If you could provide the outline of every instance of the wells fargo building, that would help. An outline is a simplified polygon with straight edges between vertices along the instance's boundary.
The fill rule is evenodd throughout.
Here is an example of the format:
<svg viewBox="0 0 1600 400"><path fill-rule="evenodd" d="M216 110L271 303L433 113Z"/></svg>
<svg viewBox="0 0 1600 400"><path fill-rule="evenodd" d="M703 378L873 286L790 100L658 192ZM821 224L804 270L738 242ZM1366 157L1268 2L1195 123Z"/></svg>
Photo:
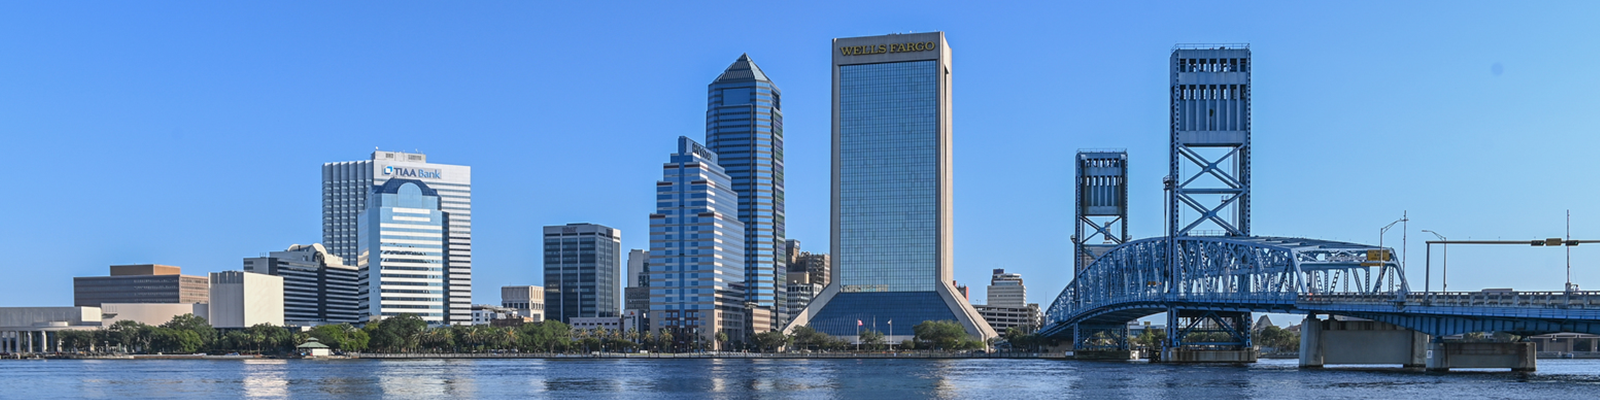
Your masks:
<svg viewBox="0 0 1600 400"><path fill-rule="evenodd" d="M789 326L808 325L827 334L855 338L858 327L886 333L891 343L911 338L913 325L930 320L957 320L973 337L994 337L994 331L955 289L953 274L951 52L942 32L834 39L833 45L831 253L834 261L831 282Z"/></svg>

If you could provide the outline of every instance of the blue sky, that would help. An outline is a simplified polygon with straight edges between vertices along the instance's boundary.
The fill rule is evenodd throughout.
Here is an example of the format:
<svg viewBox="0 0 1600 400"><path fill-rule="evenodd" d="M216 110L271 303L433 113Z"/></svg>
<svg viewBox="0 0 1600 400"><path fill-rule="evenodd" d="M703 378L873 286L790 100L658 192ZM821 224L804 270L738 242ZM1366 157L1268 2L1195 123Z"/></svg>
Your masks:
<svg viewBox="0 0 1600 400"><path fill-rule="evenodd" d="M1600 109L1600 6L1587 2L1276 2L1202 5L1191 2L1049 2L1044 4L922 1L901 3L799 2L541 4L529 2L84 3L0 2L0 131L8 160L3 216L0 306L70 305L72 276L103 275L110 264L158 263L182 266L187 274L240 269L242 258L320 240L320 164L366 158L373 148L424 151L432 161L474 167L474 302L497 303L499 285L540 283L539 227L591 221L622 229L626 248L643 248L659 170L679 135L703 139L706 84L742 53L748 53L785 92L788 235L815 251L827 244L830 38L943 30L954 52L956 275L980 299L991 267L1025 274L1030 301L1048 304L1070 278L1071 156L1078 148L1126 148L1131 154L1133 236L1159 235L1167 140L1167 60L1173 43L1250 42L1254 58L1254 233L1374 243L1381 227L1410 210L1410 281L1421 288L1424 228L1460 239L1526 239L1559 236L1570 208L1575 238L1600 238L1596 117ZM1564 261L1559 249L1452 247L1452 288L1561 289ZM1576 281L1600 289L1600 245L1572 253Z"/></svg>

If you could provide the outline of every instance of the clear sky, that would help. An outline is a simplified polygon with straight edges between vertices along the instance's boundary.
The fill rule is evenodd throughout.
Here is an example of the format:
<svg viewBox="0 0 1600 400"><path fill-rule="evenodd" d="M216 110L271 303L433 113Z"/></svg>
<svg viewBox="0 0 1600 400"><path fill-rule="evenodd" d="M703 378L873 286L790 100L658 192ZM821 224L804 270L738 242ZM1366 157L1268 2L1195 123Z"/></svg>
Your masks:
<svg viewBox="0 0 1600 400"><path fill-rule="evenodd" d="M110 264L157 263L181 266L188 274L240 269L242 258L320 240L320 164L367 158L373 148L423 151L433 162L473 166L474 302L497 303L500 285L541 284L540 226L587 221L620 228L627 248L644 248L655 183L678 135L703 139L706 85L742 53L748 53L785 93L788 235L819 251L828 243L830 38L944 30L954 52L956 273L980 303L992 267L1024 274L1032 301L1047 305L1070 279L1071 157L1078 148L1125 148L1131 153L1133 236L1158 236L1168 141L1167 64L1173 43L1250 42L1254 59L1254 233L1377 243L1378 229L1410 210L1410 282L1422 286L1424 228L1458 239L1526 239L1561 236L1565 209L1573 212L1573 237L1599 239L1600 149L1600 2L1518 2L1056 2L998 5L987 2L745 2L724 3L478 2L189 2L0 2L0 137L5 156L0 306L71 305L71 276L105 275ZM1560 290L1564 277L1560 249L1452 247L1452 289ZM1576 281L1600 290L1599 245L1572 253ZM1384 242L1399 246L1398 228Z"/></svg>

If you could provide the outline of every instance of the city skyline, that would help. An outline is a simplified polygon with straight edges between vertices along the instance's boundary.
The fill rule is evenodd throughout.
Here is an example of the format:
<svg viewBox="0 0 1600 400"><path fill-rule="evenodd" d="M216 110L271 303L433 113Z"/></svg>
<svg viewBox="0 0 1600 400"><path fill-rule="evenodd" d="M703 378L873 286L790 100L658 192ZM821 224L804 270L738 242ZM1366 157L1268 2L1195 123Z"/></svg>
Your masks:
<svg viewBox="0 0 1600 400"><path fill-rule="evenodd" d="M1582 202L1596 191L1572 179L1597 170L1580 152L1599 143L1582 129L1597 101L1586 97L1600 82L1581 70L1596 58L1584 52L1600 35L1576 23L1595 10L1560 13L1405 5L1377 17L1352 9L1273 5L1255 13L1326 13L1303 27L1244 19L1231 27L1185 26L1175 13L1142 13L1131 25L1150 32L1109 39L1086 39L1145 7L1087 9L1114 17L1100 23L1075 12L1084 25L1051 33L1041 29L988 25L922 11L881 19L856 18L783 32L776 40L723 39L716 30L668 29L683 40L643 54L682 52L650 78L629 80L660 109L607 121L566 122L575 109L555 102L589 103L589 91L517 77L511 67L531 62L478 49L450 50L450 35L412 51L390 43L366 54L377 62L335 55L345 44L309 48L307 58L333 72L316 72L291 63L248 68L255 56L291 54L298 39L260 39L220 26L200 25L258 45L251 52L217 46L209 38L176 37L190 49L106 39L107 29L74 34L24 21L8 29L56 33L28 43L4 42L38 63L0 67L0 74L18 78L0 103L17 114L2 128L26 165L49 166L16 178L21 185L51 190L4 203L29 210L0 239L37 253L8 261L4 269L41 285L0 294L0 305L50 305L70 302L71 277L97 275L107 264L175 264L194 274L235 269L240 259L318 239L317 165L359 157L369 147L424 152L438 161L475 167L474 304L494 304L499 286L542 283L535 226L585 221L643 233L661 142L704 130L704 84L726 65L728 54L749 53L784 82L790 238L827 244L827 65L819 53L828 39L881 33L944 30L960 50L957 116L956 278L981 299L987 270L1000 267L1029 276L1033 302L1048 303L1070 278L1071 153L1078 148L1128 148L1133 238L1159 236L1167 120L1164 62L1174 42L1251 42L1256 64L1254 207L1256 233L1377 243L1377 229L1410 210L1412 236L1431 228L1457 239L1525 239L1561 236L1563 210L1573 209L1574 238L1594 237L1600 210ZM1560 289L1562 260L1551 251L1457 247L1451 288ZM591 69L580 77L593 78L615 72L584 57L618 57L589 48L622 48L631 35L616 34L551 46L506 39L506 43ZM520 156L530 150L562 163L606 164L579 181L532 173ZM354 32L370 25L336 28L313 20L314 31L361 43L389 43ZM581 188L590 201L526 202L548 188ZM1574 252L1575 280L1595 286L1594 256L1581 248ZM1516 28L1485 32L1444 26L1444 20L1492 21ZM1421 288L1421 239L1411 242L1409 278ZM1000 63L1007 53L1052 56L1043 66ZM478 69L506 82L504 86L445 77ZM983 232L1032 231L1031 248ZM114 193L122 206L103 210L86 201ZM262 155L241 166L211 170L193 166L236 164L240 153ZM168 72L159 56L202 63ZM798 19L826 20L820 7L795 9ZM89 11L86 21L114 20L112 6ZM173 32L143 27L130 38L165 38ZM649 248L642 233L625 238L623 249ZM1499 280L1492 270L1514 264L1525 273ZM444 56L413 67L399 61L418 54ZM1413 27L1407 19L1426 10L1444 13ZM379 85L405 77L422 77L402 90ZM203 8L189 15L250 10L242 6ZM1349 189L1311 190L1308 182L1336 182ZM381 78L351 79L363 68L376 68ZM231 216L213 203L254 210ZM1383 243L1400 249L1398 228ZM94 188L65 187L64 182L97 182ZM495 106L478 99L522 99ZM550 76L578 71L550 66ZM1394 193L1360 190L1395 185ZM1038 88L1056 95L1025 95Z"/></svg>

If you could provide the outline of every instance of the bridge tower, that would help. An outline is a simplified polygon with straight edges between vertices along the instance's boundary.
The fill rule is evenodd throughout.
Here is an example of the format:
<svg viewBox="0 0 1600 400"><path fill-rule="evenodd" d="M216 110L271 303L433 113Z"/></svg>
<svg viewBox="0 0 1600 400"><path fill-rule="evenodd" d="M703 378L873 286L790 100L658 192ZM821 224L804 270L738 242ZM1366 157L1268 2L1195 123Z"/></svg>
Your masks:
<svg viewBox="0 0 1600 400"><path fill-rule="evenodd" d="M1181 282L1190 272L1184 267L1198 264L1181 258L1191 253L1178 248L1178 236L1205 236L1250 237L1250 229L1251 55L1248 44L1179 44L1174 47L1170 58L1171 138L1167 182L1167 258L1169 282ZM1167 311L1167 341L1162 360L1178 362L1237 361L1253 362L1255 358L1251 343L1250 312L1194 311L1171 306ZM1246 280L1235 282L1235 290L1249 291L1251 284ZM1169 285L1167 295L1180 295L1182 289Z"/></svg>
<svg viewBox="0 0 1600 400"><path fill-rule="evenodd" d="M1129 240L1127 220L1128 216L1128 187L1127 152L1123 150L1081 150L1077 153L1075 173L1075 199L1076 229L1072 239L1075 250L1075 273L1083 271L1096 259Z"/></svg>
<svg viewBox="0 0 1600 400"><path fill-rule="evenodd" d="M1202 235L1250 236L1251 70L1251 54L1247 44L1178 44L1172 52L1170 68L1171 82L1171 134L1167 196L1168 236Z"/></svg>

